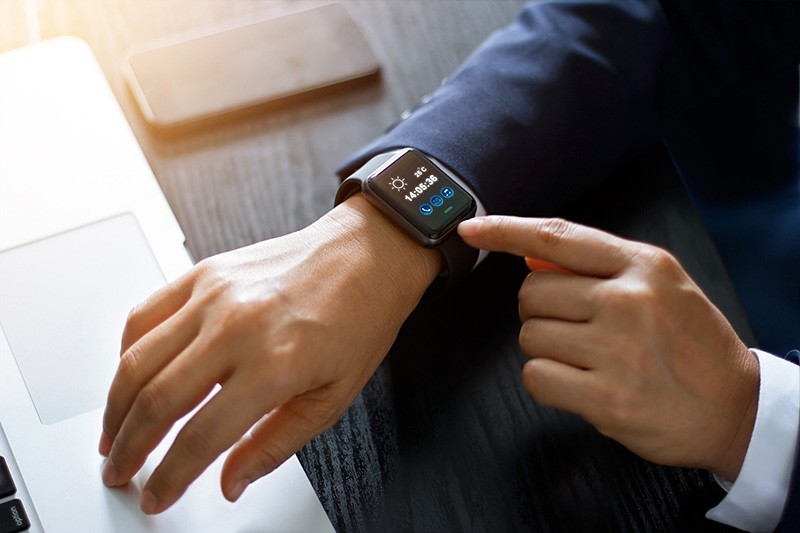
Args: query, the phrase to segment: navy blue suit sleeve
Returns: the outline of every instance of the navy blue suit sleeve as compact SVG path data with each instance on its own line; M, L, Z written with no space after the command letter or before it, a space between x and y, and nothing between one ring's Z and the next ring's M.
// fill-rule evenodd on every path
M513 24L490 37L421 107L387 134L373 142L341 169L340 176L346 176L372 155L398 147L412 146L438 159L464 178L492 214L550 215L616 169L645 146L659 142L655 129L654 87L666 39L666 27L658 3L643 0L599 1L544 2L527 5Z

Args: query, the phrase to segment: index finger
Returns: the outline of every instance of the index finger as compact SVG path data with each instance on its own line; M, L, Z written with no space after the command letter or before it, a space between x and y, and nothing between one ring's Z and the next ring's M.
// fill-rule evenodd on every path
M158 289L130 311L122 335L120 355L124 353L134 344L146 334L173 315L187 303L192 293L192 270Z
M505 252L524 257L528 256L554 263L574 273L590 276L605 277L613 276L625 268L631 256L631 242L602 231L558 218L528 218L492 215L485 217L478 217L462 222L458 228L459 234L465 242L471 246L485 250Z

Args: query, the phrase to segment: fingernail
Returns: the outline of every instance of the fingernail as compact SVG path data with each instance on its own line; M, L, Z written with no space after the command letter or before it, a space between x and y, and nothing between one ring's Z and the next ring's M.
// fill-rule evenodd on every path
M118 471L116 467L110 459L107 459L104 464L102 471L102 479L104 484L108 487L115 487L118 476Z
M101 455L108 458L111 448L112 444L111 440L108 436L104 430L101 435L98 448Z
M230 492L230 496L229 501L233 502L237 501L241 496L250 483L250 481L246 479L243 479L236 483L233 487Z
M458 227L458 231L461 236L470 237L477 235L479 231L480 225L483 223L481 219L474 218L461 222Z
M159 502L157 498L151 490L147 489L142 492L140 500L140 507L142 511L146 514L155 514L158 508Z

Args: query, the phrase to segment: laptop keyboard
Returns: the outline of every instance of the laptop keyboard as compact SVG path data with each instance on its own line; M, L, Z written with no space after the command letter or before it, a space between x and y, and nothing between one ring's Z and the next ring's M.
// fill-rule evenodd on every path
M15 495L17 490L4 457L0 456L0 533L16 533L26 531L30 528L30 523L21 500L15 499L5 500Z

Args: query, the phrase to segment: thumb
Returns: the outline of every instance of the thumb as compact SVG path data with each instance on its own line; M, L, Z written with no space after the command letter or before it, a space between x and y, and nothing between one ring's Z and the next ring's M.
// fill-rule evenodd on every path
M276 469L298 451L309 441L335 423L342 412L334 409L325 391L315 390L296 397L272 411L260 421L241 439L234 445L224 463L221 478L221 484L224 496L230 501L236 501L250 484Z

